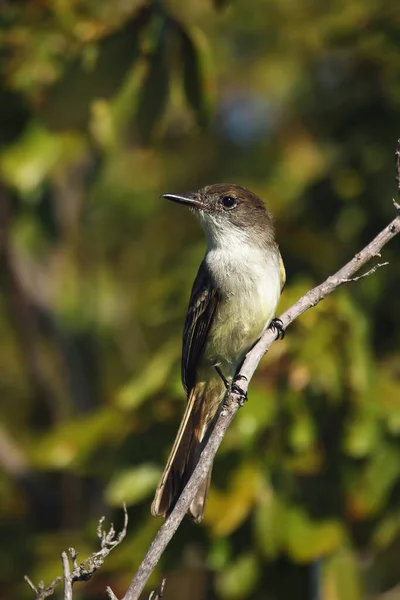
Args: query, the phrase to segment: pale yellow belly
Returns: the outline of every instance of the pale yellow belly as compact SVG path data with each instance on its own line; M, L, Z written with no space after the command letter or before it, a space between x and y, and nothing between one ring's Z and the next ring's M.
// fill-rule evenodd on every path
M261 298L256 294L239 301L234 297L221 302L214 319L207 341L204 356L205 362L224 366L224 372L226 376L233 376L237 368L249 350L259 338L275 314L277 299L272 302L265 302L265 298Z
M219 293L220 300L207 339L201 367L207 369L218 363L226 377L232 377L244 359L246 354L263 333L275 314L281 290L279 255L276 251L267 251L244 244L240 245L232 243L229 253L217 248L207 254L206 260Z

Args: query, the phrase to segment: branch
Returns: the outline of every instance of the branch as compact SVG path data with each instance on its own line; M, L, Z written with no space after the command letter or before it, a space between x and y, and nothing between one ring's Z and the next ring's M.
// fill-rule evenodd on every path
M89 556L86 560L79 564L77 563L78 552L73 548L69 548L68 553L62 551L63 577L59 576L52 583L45 587L42 581L36 587L26 574L24 579L36 595L34 600L43 600L54 593L55 589L60 582L64 579L64 600L72 600L72 586L77 581L87 581L101 567L109 553L124 539L127 531L128 517L126 506L124 503L124 525L118 536L112 523L108 533L102 529L105 517L102 517L99 521L97 529L97 536L100 541L101 549ZM71 564L73 569L71 572Z
M230 425L240 406L241 398L236 392L227 393L218 416L214 429L194 471L173 510L159 530L126 593L122 600L137 600L145 586L150 575L157 564L164 550L172 538L185 515L200 485L209 471L216 453ZM294 320L307 310L313 307L343 284L354 281L371 274L384 265L379 263L359 278L354 276L368 261L375 257L379 257L381 249L400 232L400 206L393 201L397 212L397 217L360 252L348 263L323 283L308 292L280 316L284 329L288 327ZM276 333L269 328L247 355L240 371L241 380L241 388L246 392L251 379L261 359L276 339ZM400 141L396 156L396 175L400 191Z

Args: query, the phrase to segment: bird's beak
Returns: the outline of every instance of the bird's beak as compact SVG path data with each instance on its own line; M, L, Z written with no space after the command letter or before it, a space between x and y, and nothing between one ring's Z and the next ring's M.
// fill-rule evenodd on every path
M179 195L175 194L167 194L162 194L162 197L172 201L178 203L185 205L191 208L204 209L205 205L200 201L197 193L191 193Z

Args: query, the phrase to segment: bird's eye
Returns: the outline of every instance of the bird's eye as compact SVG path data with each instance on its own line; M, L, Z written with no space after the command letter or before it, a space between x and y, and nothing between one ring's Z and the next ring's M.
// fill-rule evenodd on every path
M224 196L222 199L222 203L225 209L230 209L235 207L237 203L235 198L232 196L227 195L229 196Z

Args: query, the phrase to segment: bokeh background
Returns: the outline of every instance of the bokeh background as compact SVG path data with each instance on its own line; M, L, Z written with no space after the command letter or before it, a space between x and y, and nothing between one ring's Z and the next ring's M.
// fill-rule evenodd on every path
M400 132L400 7L392 0L333 0L329 2L282 0L159 0L2 0L0 7L0 388L1 402L0 449L0 598L32 598L22 574L48 583L61 572L60 551L73 545L83 558L96 548L96 524L102 514L121 526L123 500L127 502L130 519L128 536L89 583L75 585L75 599L102 598L107 584L121 597L162 521L150 516L151 499L185 406L180 379L181 333L191 285L205 248L203 234L190 212L160 199L161 193L192 191L214 182L235 182L256 191L274 214L288 281L280 305L280 311L345 263L394 217L394 152ZM391 264L367 278L339 290L295 322L283 341L274 344L251 384L248 403L237 416L218 454L204 522L198 527L185 519L150 581L154 588L167 573L166 600L206 599L347 600L400 598L400 414L399 241L397 237L382 253Z

